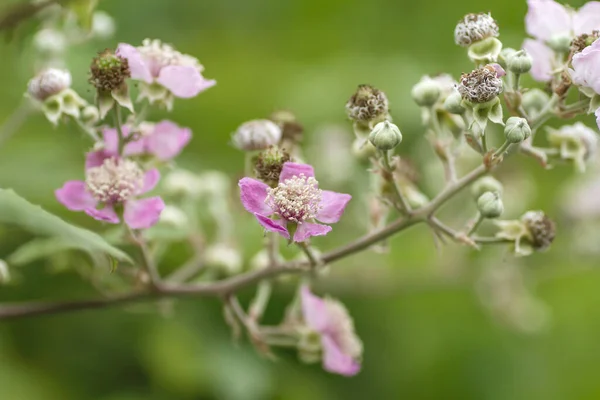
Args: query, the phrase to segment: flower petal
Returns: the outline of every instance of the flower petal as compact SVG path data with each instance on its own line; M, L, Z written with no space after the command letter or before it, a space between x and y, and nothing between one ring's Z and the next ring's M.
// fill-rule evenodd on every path
M86 185L84 181L67 181L62 188L56 190L55 195L58 201L71 211L82 211L88 208L92 208L96 206L97 202L93 197L86 189Z
M294 242L303 242L313 236L320 236L325 235L333 229L329 226L315 223L304 222L299 224L293 238Z
M126 224L132 229L145 229L149 228L157 223L160 217L160 215L165 206L164 201L159 196L138 200L129 201L125 203L124 212L123 216Z
M573 17L574 25L574 29L575 35L587 34L591 34L595 30L600 29L600 2L596 1L590 1L583 5Z
M85 168L86 170L95 167L101 166L106 159L114 157L115 155L110 153L105 150L99 150L95 151L86 153Z
M573 82L577 85L592 89L596 93L600 94L600 68L597 67L600 65L600 40L596 40L592 45L587 47L581 52L574 55L572 61L573 70L569 70Z
M528 0L528 11L525 20L527 33L542 41L549 41L553 36L558 35L571 34L572 26L572 17L569 11L562 5L552 0Z
M312 329L323 334L327 329L329 317L327 311L326 304L323 299L311 293L310 289L308 285L303 285L300 290L301 307L305 323Z
M136 48L128 44L122 43L117 46L116 55L120 56L128 60L128 63L131 74L131 78L137 80L141 80L146 82L150 84L153 80L150 70L142 56Z
M156 169L151 169L145 173L142 189L141 187L140 191L136 194L143 194L148 192L155 188L157 184L160 179L160 172Z
M321 193L322 197L320 205L321 209L315 218L322 222L331 224L338 222L342 215L347 204L351 200L352 196L348 194L344 194L331 191L327 191L323 190Z
M306 177L314 177L314 168L310 165L306 164L302 164L290 162L286 162L283 166L280 176L279 181L280 183L295 176L302 174Z
M161 68L157 81L161 85L165 87L177 97L182 98L190 98L194 97L203 91L215 85L217 81L206 80L201 74L197 68L193 66L181 66L172 65Z
M241 201L245 209L252 213L256 213L267 216L272 214L273 210L265 203L269 186L255 179L245 177L240 180L238 184L240 188L240 195Z
M328 335L323 335L321 339L323 350L323 366L326 371L339 374L346 376L351 376L355 375L359 372L361 367L360 364L349 355L343 353L340 347L332 337Z
M187 128L182 128L170 121L162 121L156 125L152 134L146 138L146 144L148 151L155 155L159 159L165 161L173 158L178 155L191 139L191 130Z
M541 82L549 81L552 77L552 62L554 55L551 49L546 46L543 42L531 39L526 39L523 44L523 49L532 57L533 63L531 74L534 79Z
M255 216L260 224L267 230L272 232L276 232L283 236L284 238L289 239L290 237L289 233L286 227L286 220L273 220L265 216L255 213Z
M96 220L111 223L116 224L120 222L119 218L112 206L106 206L102 209L89 208L84 211Z
M599 129L600 129L600 108L598 109L597 109L595 113L596 119L597 124Z

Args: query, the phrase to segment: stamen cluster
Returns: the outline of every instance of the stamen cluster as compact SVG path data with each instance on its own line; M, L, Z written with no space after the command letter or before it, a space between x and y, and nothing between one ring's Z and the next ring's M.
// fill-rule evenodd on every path
M265 201L270 206L283 218L289 221L300 223L315 218L321 208L322 191L318 187L318 183L314 177L306 177L303 173L299 176L295 176L282 182L276 187L268 190L268 194Z
M100 166L88 169L86 177L86 185L87 189L98 201L111 204L118 203L122 203L132 197L141 189L143 182L143 171L134 161L113 158L109 158Z

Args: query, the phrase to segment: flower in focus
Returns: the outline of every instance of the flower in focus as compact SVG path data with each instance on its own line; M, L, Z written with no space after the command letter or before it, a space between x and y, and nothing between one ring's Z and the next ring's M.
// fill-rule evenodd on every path
M554 51L568 53L572 39L583 34L590 34L595 30L600 29L600 2L593 1L587 3L577 11L568 8L552 0L528 0L528 12L525 19L527 32L536 39L528 39L524 41L523 48L533 57L533 67L530 74L538 81L549 81L552 76L552 71L559 65L555 65Z
M233 145L239 149L246 151L264 150L279 143L282 137L282 129L275 122L265 119L260 119L256 120L252 120L244 123L238 127L232 138Z
M164 106L169 110L172 109L174 97L183 98L191 98L216 84L216 80L209 80L203 77L202 73L204 68L196 58L179 52L172 47L157 40L145 39L142 46L136 47L123 43L119 44L116 54L128 60L132 78L141 81L139 100L148 99L151 104L157 103Z
M556 231L555 223L541 211L529 211L522 216L520 220L504 220L495 222L500 230L496 233L496 237L514 242L514 250L516 255L521 256L531 255L533 251L543 251L549 248L555 237Z
M548 134L548 139L551 145L559 150L559 155L561 160L572 161L577 167L579 171L584 172L586 168L586 162L592 158L597 151L598 145L598 136L596 132L580 122L571 125L563 126L557 130L551 128L547 128Z
M485 103L490 101L497 97L502 92L503 86L501 78L505 73L503 69L497 64L490 65L474 70L470 73L462 75L459 84L457 88L463 99L472 103Z
M262 182L251 178L242 178L239 182L241 193L241 200L246 210L254 214L258 221L266 230L278 233L284 237L295 242L303 242L312 236L326 235L333 228L312 221L317 220L324 223L335 223L339 221L347 204L351 200L351 195L322 190L318 188L318 183L314 177L314 171L311 165L288 162L284 164L279 179L279 183L274 189Z
M59 202L72 211L83 211L97 220L115 224L119 223L121 213L126 224L132 229L146 229L156 224L165 205L160 197L152 197L137 200L137 197L150 191L155 187L160 177L158 170L153 169L144 173L137 163L127 159L111 158L106 158L101 165L86 168L86 181L68 181L59 189L54 192Z
M589 97L598 99L600 96L600 39L596 39L591 46L586 47L580 52L574 55L572 61L572 67L569 71L572 80L575 85L579 86L580 91ZM593 107L596 108L595 112L598 127L600 128L600 108L597 101L592 100Z
M320 335L320 341L324 369L330 372L348 376L356 375L360 370L360 363L363 351L363 344L356 334L352 320L343 304L336 300L328 298L323 299L311 293L308 286L302 286L301 291L301 303L304 320L308 327Z
M349 118L354 122L368 125L370 129L377 123L389 118L389 104L385 93L377 89L370 85L359 85L357 90L348 101L346 105L346 111Z
M188 128L183 128L168 120L165 120L155 124L151 123L143 123L137 128L135 132L131 132L131 127L125 124L121 130L126 138L133 134L138 138L126 144L124 148L124 156L143 155L145 154L153 156L162 161L168 161L178 155L191 139L191 130ZM118 151L119 139L117 130L113 128L108 128L103 130L103 136L104 140L101 148L87 154L86 161L87 168L101 165L106 158L118 156Z
M80 109L88 104L71 88L71 75L68 71L58 69L50 68L41 72L29 81L27 90L29 96L38 102L42 104L42 109L47 119L56 126L63 115L69 116L78 119L80 116Z

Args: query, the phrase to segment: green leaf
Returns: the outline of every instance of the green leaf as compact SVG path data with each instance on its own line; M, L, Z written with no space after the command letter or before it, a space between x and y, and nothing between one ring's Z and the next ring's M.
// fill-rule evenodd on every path
M52 239L50 242L46 241L30 243L17 250L11 257L16 257L17 261L38 258L52 254L52 246L56 247L54 252L70 249L79 249L90 253L101 252L118 260L132 263L131 258L124 252L106 242L102 237L95 233L85 229L77 227L68 223L17 195L14 191L0 188L0 223L15 225L34 234Z
M75 249L77 249L77 246L61 237L52 237L48 238L35 238L24 244L12 253L7 260L10 265L25 265L42 258L46 258L59 252Z

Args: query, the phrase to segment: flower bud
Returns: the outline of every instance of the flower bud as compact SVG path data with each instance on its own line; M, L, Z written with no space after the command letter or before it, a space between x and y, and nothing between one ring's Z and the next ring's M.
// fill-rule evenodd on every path
M279 143L282 137L282 132L280 127L272 121L264 119L253 120L243 123L236 131L233 135L232 140L234 146L241 150L248 151L264 150Z
M81 113L81 120L84 125L91 126L95 125L100 119L99 111L97 107L93 106L87 106L85 107L84 107Z
M478 210L483 217L491 219L499 217L503 213L504 209L503 203L498 192L485 192L478 198L477 202L477 206Z
M98 91L107 92L111 92L120 88L124 85L126 79L131 76L128 60L122 57L116 55L109 49L105 49L104 51L99 53L93 60L90 68L91 74L89 81Z
M516 74L523 74L528 72L531 70L533 61L531 56L526 52L524 50L520 50L515 53L508 59L507 64L508 69L512 72Z
M277 186L284 162L290 161L290 154L276 146L272 146L258 154L256 159L255 166L256 177L272 187Z
M426 76L425 75L417 84L413 86L411 93L412 97L416 104L422 107L431 107L436 103L440 96L441 92L439 84L437 82Z
M371 132L369 136L369 140L372 145L379 150L384 151L391 150L400 144L402 140L402 135L398 127L394 124L388 121L384 121L377 124Z
M506 122L504 132L507 142L514 144L519 143L525 140L531 136L531 129L526 119L518 117L510 117Z
M453 92L448 96L444 102L444 107L447 111L451 113L460 115L464 113L465 109L462 103L463 100L461 95L457 90L453 90Z
M547 45L553 50L558 53L569 53L573 39L570 35L564 34L553 35L547 42Z
M108 13L101 11L97 11L93 13L92 22L92 26L91 31L94 36L100 39L107 39L113 36L116 29L114 20Z
M346 105L346 111L349 118L356 122L368 123L369 122L380 122L386 119L389 113L389 107L388 100L385 93L369 85L359 85L357 90L348 101Z
M550 99L548 94L543 91L539 89L535 88L527 91L522 95L522 105L524 109L528 115L534 117L546 106Z
M499 36L499 29L497 24L490 14L482 13L477 14L468 14L459 21L455 28L454 35L455 43L463 47L467 47L476 42L478 42L490 37L495 37Z
M189 196L193 198L198 197L203 190L202 180L196 175L188 170L176 169L168 174L163 181L163 186L166 193L175 196Z
M242 258L238 251L225 244L220 243L210 246L205 253L205 261L210 266L219 268L228 275L232 275L241 271L242 267Z
M512 48L503 48L501 52L499 54L497 62L504 68L506 69L508 66L508 60L518 51Z
M545 250L550 246L554 239L556 234L556 226L554 222L541 211L529 211L522 216L521 220L525 225L531 236L533 246L535 250L541 251Z
M71 75L68 71L51 68L46 70L45 70L29 81L28 90L29 95L35 99L42 102L50 97L58 94L69 88L71 84Z
M490 101L497 97L502 91L503 87L502 80L498 77L502 74L492 65L486 65L485 67L474 70L470 73L462 75L458 86L458 90L464 100L474 103L485 103Z
M189 217L179 208L171 205L166 205L161 213L159 223L162 224L167 225L178 228L184 228L188 226Z
M474 183L471 188L471 192L475 199L479 199L485 192L499 193L501 195L503 192L503 186L501 182L494 178L490 176L485 177L481 178Z
M67 46L67 41L64 34L56 29L45 28L40 30L34 35L33 39L33 43L35 47L40 53L48 55L56 55L60 54L64 52Z

